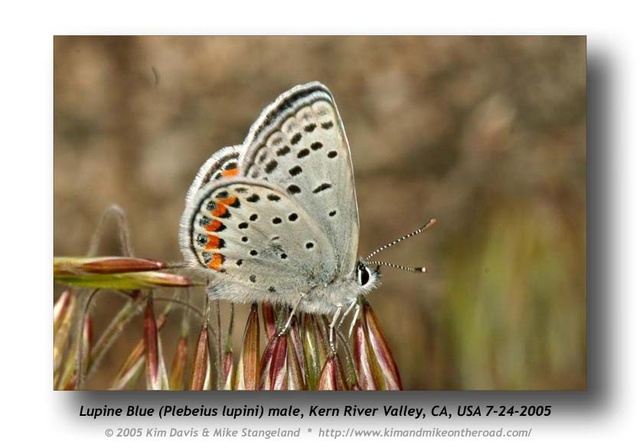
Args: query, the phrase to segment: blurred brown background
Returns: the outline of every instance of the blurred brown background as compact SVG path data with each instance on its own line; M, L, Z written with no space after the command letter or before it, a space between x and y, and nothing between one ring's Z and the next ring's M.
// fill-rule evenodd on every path
M115 202L126 210L136 255L170 261L180 260L176 233L187 189L201 164L218 148L242 142L252 122L277 95L299 83L317 79L332 89L351 144L361 221L360 251L362 255L436 217L439 223L425 234L383 253L378 259L409 265L427 265L430 274L423 276L383 269L383 286L368 297L382 324L407 389L584 389L586 385L586 39L582 37L151 37L55 37L54 42L54 253L58 256L86 254L92 232L105 208Z

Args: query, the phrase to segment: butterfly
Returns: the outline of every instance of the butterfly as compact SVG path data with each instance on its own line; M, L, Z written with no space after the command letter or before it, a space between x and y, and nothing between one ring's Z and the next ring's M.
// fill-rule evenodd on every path
M207 297L235 302L266 302L291 306L293 310L285 329L296 311L332 316L331 329L338 325L338 317L358 308L358 297L372 291L380 282L380 265L400 266L367 260L370 256L406 238L422 232L433 220L412 233L382 247L366 258L358 258L359 219L351 155L343 124L332 94L327 87L318 82L310 82L287 90L261 112L242 144L223 148L213 154L200 169L187 193L179 233L181 251L188 265L207 277ZM405 268L421 272L425 268Z

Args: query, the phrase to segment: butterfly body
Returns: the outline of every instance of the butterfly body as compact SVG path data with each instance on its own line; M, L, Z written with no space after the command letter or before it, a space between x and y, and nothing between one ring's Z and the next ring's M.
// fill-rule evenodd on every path
M357 297L372 290L378 283L379 273L357 258L359 222L350 150L337 108L329 90L317 81L295 87L281 95L265 109L251 128L242 145L223 148L212 155L201 168L187 194L185 210L180 225L180 243L183 256L193 270L207 278L209 298L243 302L267 302L287 304L307 313L332 314L355 303Z

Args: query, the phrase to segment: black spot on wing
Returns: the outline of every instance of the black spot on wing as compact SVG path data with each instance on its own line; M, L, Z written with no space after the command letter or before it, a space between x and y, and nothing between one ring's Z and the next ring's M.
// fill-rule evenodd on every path
M280 148L276 151L276 155L279 156L283 156L289 153L291 150L289 146L285 146L281 148Z
M327 183L322 183L313 190L314 195L323 191L331 188L331 184Z
M328 122L323 122L321 125L322 128L327 130L332 128L334 125L335 124L331 121L326 121Z
M302 138L302 134L300 133L295 133L290 140L290 143L293 145L297 144Z
M265 172L268 174L272 172L277 168L278 164L276 160L270 160L265 167Z

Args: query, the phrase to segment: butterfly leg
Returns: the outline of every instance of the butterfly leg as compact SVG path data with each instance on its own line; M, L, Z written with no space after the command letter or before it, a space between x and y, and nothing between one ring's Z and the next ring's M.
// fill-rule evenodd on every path
M284 326L280 331L277 336L283 336L288 330L291 324L292 320L298 309L304 295L302 293L299 298L294 305L294 306Z
M355 310L353 316L353 318L349 328L348 337L350 338L353 332L354 328L359 316L360 310L360 305L356 302L358 301L354 301L354 304L351 306L355 308Z
M344 313L338 325L338 328L341 327L345 320L347 316L357 305L357 299L353 301L352 301L347 308ZM359 305L357 309L358 311L359 309ZM349 335L349 337L351 333L351 329ZM357 315L357 310L356 312L356 317Z
M336 353L335 338L336 327L337 323L342 311L342 305L339 305L333 315L331 322L329 326L329 342L330 348L333 353Z

